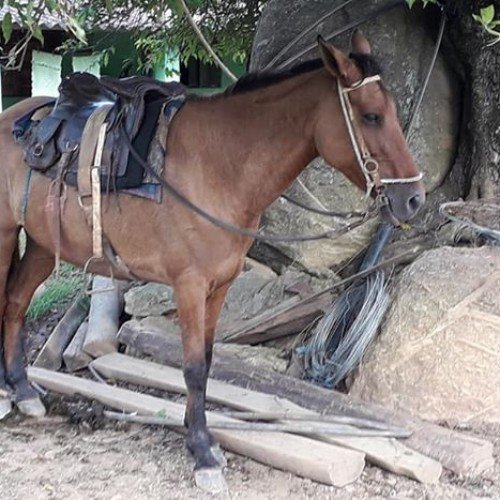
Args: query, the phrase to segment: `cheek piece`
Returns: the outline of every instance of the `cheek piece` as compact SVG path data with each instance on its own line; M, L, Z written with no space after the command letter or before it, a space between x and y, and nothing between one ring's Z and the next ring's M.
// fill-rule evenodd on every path
M344 87L341 83L339 78L337 78L337 88L342 111L356 160L365 178L366 184L365 200L369 198L374 189L376 193L376 201L379 206L383 205L387 205L388 202L384 193L385 186L391 184L405 184L420 181L423 177L422 172L415 176L406 178L380 178L379 165L376 159L372 157L361 133L356 123L351 103L349 99L349 93L358 89L367 84L381 80L380 75L374 75L363 79L349 87Z

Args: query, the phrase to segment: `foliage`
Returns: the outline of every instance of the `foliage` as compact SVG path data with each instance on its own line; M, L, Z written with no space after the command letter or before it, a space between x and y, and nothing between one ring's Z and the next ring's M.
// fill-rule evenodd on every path
M44 41L41 26L42 15L50 15L58 19L72 38L64 45L74 50L95 48L88 45L88 34L104 28L114 31L127 29L135 43L140 60L138 65L146 71L160 62L163 53L178 50L183 61L195 57L208 62L210 57L187 22L180 0L143 0L139 2L128 0L50 0L43 2L39 0L2 0L2 6L9 5L12 13L5 14L1 28L4 40L7 41L11 38L14 22L27 30L29 37ZM186 0L187 6L206 37L218 55L224 59L242 62L248 58L257 22L264 4L267 0ZM16 47L17 52L10 55L11 66L22 53L22 47Z
M43 317L54 309L68 302L74 297L76 292L82 288L83 284L83 280L80 274L76 274L74 268L64 263L61 267L61 272L59 276L54 275L45 282L45 287L42 293L34 298L31 303L27 312L27 318L30 320L36 320Z
M488 45L488 47L500 42L500 31L496 29L500 24L500 19L495 20L495 8L492 3L488 6L480 9L479 14L472 14L473 19L479 23L486 32L494 37ZM418 0L422 2L425 8L428 4L439 4L440 0ZM411 9L417 0L405 0Z
M421 0L423 4L424 8L425 7L429 4L436 4L439 2L436 0ZM412 8L415 3L416 0L406 0L407 3L410 8Z
M488 45L490 46L500 42L500 31L496 30L497 26L500 26L500 19L495 20L495 9L493 3L487 7L480 9L479 15L473 14L472 17L482 25L485 31L494 37L492 41Z

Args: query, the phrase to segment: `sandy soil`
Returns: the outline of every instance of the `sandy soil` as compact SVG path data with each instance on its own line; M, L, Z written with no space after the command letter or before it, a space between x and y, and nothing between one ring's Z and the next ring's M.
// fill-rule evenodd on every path
M102 407L77 399L66 399L50 395L44 399L49 409L48 417L40 421L34 421L14 415L0 424L0 500L77 500L81 499L118 500L131 500L210 499L212 495L202 493L195 487L192 472L193 465L185 450L182 436L166 429L111 422L102 418ZM368 465L358 481L341 489L326 486L273 469L242 457L227 453L228 464L225 473L229 491L217 498L273 500L310 499L447 499L451 500L492 498L500 500L500 425L462 429L495 442L496 465L494 469L475 479L463 479L447 471L437 485L424 485ZM48 318L27 324L28 335L27 358L32 361L49 333L62 315L63 310L55 310ZM166 395L155 391L150 391L158 396Z
M214 497L196 490L192 476L192 464L184 450L183 437L169 430L126 424L117 424L74 415L71 409L62 410L58 404L43 421L34 422L15 416L0 425L0 496L1 500L52 499L104 499L108 500L157 499L201 499ZM218 498L247 499L345 499L349 498L370 499L465 499L500 498L500 427L489 427L476 433L496 441L496 467L480 478L467 480L446 472L438 485L426 485L367 466L359 480L343 489L328 487L272 469L245 458L227 453L228 463L226 475L229 491Z

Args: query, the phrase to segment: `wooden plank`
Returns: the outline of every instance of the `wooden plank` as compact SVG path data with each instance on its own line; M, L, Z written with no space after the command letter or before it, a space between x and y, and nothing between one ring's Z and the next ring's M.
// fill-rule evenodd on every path
M333 436L312 436L310 431L302 434L327 442L364 452L368 460L392 472L404 475L425 483L437 482L443 469L439 462L413 451L397 440L388 438L360 438ZM106 377L146 386L185 394L187 390L181 370L134 358L119 354L112 354L97 359L91 364L97 371ZM242 388L220 381L209 379L207 390L207 400L244 411L267 412L292 412L317 416L318 414L283 398Z
M493 444L486 440L470 436L426 422L404 412L395 412L378 405L361 401L347 395L320 387L301 380L262 369L256 369L247 363L228 354L219 353L215 344L211 375L218 380L229 381L233 384L265 393L277 394L298 404L321 413L341 414L356 417L384 420L393 425L403 427L413 431L412 436L404 441L406 446L438 461L445 467L458 474L473 477L494 466L493 453ZM180 337L145 326L137 321L131 321L124 324L119 333L119 339L123 343L153 357L158 362L178 367L182 366L182 347Z
M332 298L331 294L326 294L318 297L313 301L306 299L300 300L299 297L293 297L284 303L273 309L265 312L249 320L244 320L223 326L217 336L225 342L252 344L260 343L290 335L300 332L307 327L323 314L325 310L332 302Z
M364 466L364 454L299 436L283 433L265 433L253 431L241 431L214 429L212 433L224 449L252 458L257 461L328 485L343 486L355 481L360 475ZM30 380L39 384L47 389L68 395L79 395L97 400L101 403L119 410L129 412L136 412L143 415L157 415L160 411L171 418L182 419L184 415L184 405L155 397L64 374L37 368L28 368L28 376ZM230 422L235 420L213 412L207 412L207 422Z
M93 280L93 284L88 327L87 332L83 346L83 350L88 354L94 357L117 351L118 345L117 335L119 327L119 320L123 307L123 295L121 282L109 278L96 275Z
M73 336L87 315L89 310L89 298L85 295L81 294L74 302L54 329L35 361L34 366L57 370L62 367L62 357L64 351L70 342Z
M86 367L87 367L93 358L83 351L83 343L84 343L88 327L88 322L86 321L80 325L73 338L64 352L63 357L66 368L71 372L77 371Z

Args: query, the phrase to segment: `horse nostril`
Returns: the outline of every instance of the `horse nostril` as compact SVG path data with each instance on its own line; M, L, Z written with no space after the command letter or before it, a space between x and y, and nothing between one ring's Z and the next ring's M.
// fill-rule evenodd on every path
M409 199L408 204L410 210L412 214L415 214L421 207L423 203L422 197L421 195L417 193Z

